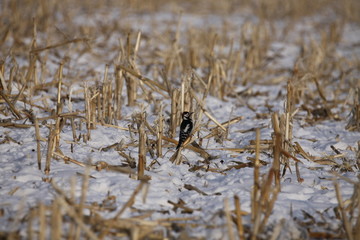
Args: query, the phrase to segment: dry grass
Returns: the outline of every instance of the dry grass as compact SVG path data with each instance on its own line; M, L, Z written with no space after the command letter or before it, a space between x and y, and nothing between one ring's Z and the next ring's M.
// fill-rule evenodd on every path
M359 59L338 57L335 50L343 37L342 29L345 23L359 24L360 1L281 1L277 0L237 1L139 1L135 0L119 1L52 1L38 0L14 1L6 0L1 2L0 61L0 111L7 119L1 119L0 126L10 128L35 128L36 133L38 169L46 174L51 173L50 162L55 159L98 170L112 170L139 180L139 184L125 206L114 206L116 197L110 195L99 204L85 205L89 174L84 175L80 203L74 199L74 192L66 193L53 182L53 187L57 193L52 204L34 206L23 219L13 220L27 223L28 238L75 239L81 238L97 239L127 236L132 239L164 239L180 228L200 226L207 228L219 227L198 222L196 218L146 220L152 213L146 212L135 218L121 218L122 213L133 206L135 196L147 188L150 178L144 174L157 160L146 166L146 155L161 157L164 149L173 148L181 112L185 110L193 111L198 121L192 137L198 144L189 140L183 147L196 152L204 159L204 164L190 167L190 171L207 170L223 174L233 168L254 167L254 185L252 195L251 222L246 226L241 216L249 214L242 211L240 197L234 196L235 205L231 207L227 198L223 202L229 239L256 239L271 236L275 239L280 230L269 228L268 221L281 188L281 177L295 166L298 182L303 182L298 166L301 162L298 157L324 165L331 165L335 171L353 171L359 168L359 162L348 160L334 147L334 155L319 158L306 153L298 142L293 142L292 123L298 111L306 111L305 124L312 125L327 119L339 120L341 112L333 112L336 107L348 104L341 96L356 87L348 129L359 131L360 122L359 103ZM261 139L258 129L253 144L243 149L222 149L235 152L252 152L256 155L247 163L239 163L224 170L207 167L212 158L201 142L210 139L220 142L227 138L230 125L242 120L241 115L221 124L206 108L205 99L210 95L223 99L236 98L250 109L254 109L245 100L258 94L250 91L236 92L236 86L259 83L264 85L283 84L287 94L283 115L270 112L256 117L272 119L273 139ZM116 149L126 162L123 166L112 166L100 161L94 164L70 158L62 153L60 143L63 126L71 126L73 141L67 144L72 147L80 142L88 142L92 137L91 133L99 124L130 133L131 147L138 147L140 153L135 159L126 151L128 146L118 142L101 150ZM299 21L326 11L335 12L337 20L312 26L320 33L321 39L295 39L296 43L302 50L297 57L295 66L291 69L282 69L272 66L268 53L272 43L291 34L291 28ZM354 193L351 199L343 201L337 183L335 187L339 204L339 218L344 226L338 234L324 227L324 232L314 232L306 220L316 221L313 217L305 214L305 221L297 221L308 230L311 238L327 238L346 237L352 239L359 239L359 182L354 183ZM93 18L94 24L84 25L73 24L73 18L107 13L117 7L122 18L138 14L154 14L164 9L179 17L166 23L153 21L152 32L139 32L130 20L123 23L117 18L107 24ZM225 21L221 27L192 27L182 31L182 14L225 14L242 13L256 16L259 21L246 21L241 27ZM144 102L151 104L157 117L155 122L148 124L144 110L134 115L128 127L117 126L117 121L123 119L122 110L125 105L143 107ZM105 67L103 76L98 76L95 69L72 64L86 54ZM265 163L259 159L260 152L266 152L273 157L272 168L261 177L258 170ZM190 214L198 209L190 209L180 198L179 203L169 202L177 209ZM163 104L155 96L171 100L171 113L165 113ZM66 100L69 105L81 103L83 111L67 110L63 107ZM103 219L100 213L120 209L113 219ZM16 239L20 236L15 232L0 233L0 237ZM197 132L207 128L210 134L197 140ZM179 164L183 161L181 152L173 156L173 162ZM116 44L109 40L115 33L122 36ZM72 93L72 84L80 84L81 92ZM285 25L282 29L275 29L275 21L283 21ZM190 185L187 190L194 190L203 195L208 194ZM41 135L39 128L48 128L48 136ZM47 141L46 153L41 152L40 145ZM200 126L201 118L206 118L208 122ZM126 85L126 98L120 95ZM198 76L195 69L201 70L203 76ZM333 159L343 159L341 165ZM86 215L84 209L92 213ZM49 223L52 229L45 228ZM50 177L43 180L51 182ZM7 137L6 141L15 141ZM49 94L56 91L56 96Z

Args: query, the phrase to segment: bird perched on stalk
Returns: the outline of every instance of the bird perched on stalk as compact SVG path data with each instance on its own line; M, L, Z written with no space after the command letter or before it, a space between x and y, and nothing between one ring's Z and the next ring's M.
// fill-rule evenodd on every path
M179 140L176 149L179 149L185 141L190 135L191 132L193 128L193 123L191 118L191 114L192 116L193 112L183 112L182 115L182 122L180 126Z

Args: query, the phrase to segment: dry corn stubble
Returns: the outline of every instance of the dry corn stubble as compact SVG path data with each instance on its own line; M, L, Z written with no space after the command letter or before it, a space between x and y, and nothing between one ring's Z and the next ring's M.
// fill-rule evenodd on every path
M91 133L99 124L136 134L128 145L138 146L138 172L120 171L136 177L142 181L114 219L104 219L100 217L101 210L92 210L92 216L84 215L88 177L84 177L80 204L76 205L63 193L59 191L52 205L46 206L42 203L29 214L28 227L29 236L58 238L63 234L69 238L85 236L92 239L101 237L128 236L139 240L147 234L155 239L167 237L157 230L158 225L172 232L174 222L181 225L191 227L186 219L145 220L133 218L121 218L122 213L132 207L134 198L144 186L144 172L147 166L146 157L150 149L146 137L156 137L157 154L161 157L165 142L176 144L176 131L181 113L186 108L195 108L193 104L197 104L197 116L204 116L216 125L202 140L212 139L230 130L225 127L242 120L242 115L221 124L206 107L206 99L209 94L222 99L238 95L235 89L238 84L271 84L279 79L275 77L280 70L266 67L272 62L267 56L276 34L271 34L274 19L289 18L289 27L299 18L309 15L325 7L336 5L336 10L344 14L344 20L357 18L355 1L345 1L342 8L334 1L319 1L315 3L308 1L243 1L240 7L249 7L260 20L258 23L246 22L240 27L241 35L229 36L227 30L233 28L233 23L224 23L222 29L201 29L193 26L187 32L181 30L184 26L182 18L176 19L176 29L168 28L159 40L166 46L160 50L150 38L160 35L138 32L135 38L129 32L135 27L122 25L118 23L103 25L99 22L91 26L78 26L71 21L78 13L80 7L90 12L102 7L102 3L88 0L81 3L68 1L62 3L42 1L37 5L32 1L23 2L22 8L17 7L18 1L4 1L1 20L8 23L0 36L1 59L12 58L12 62L1 63L0 73L1 113L12 120L8 122L0 122L1 126L9 128L35 127L36 133L38 167L41 171L41 157L44 153L41 144L45 137L47 141L44 173L51 174L51 161L57 158L85 167L97 167L69 157L61 153L62 127L69 124L64 111L63 100L67 100L67 94L72 83L92 79L83 85L80 101L84 105L83 111L70 113L73 144L79 144L78 134L85 144L91 140ZM292 165L291 159L295 161L297 178L301 182L297 156L324 165L334 164L344 155L326 156L317 159L304 151L299 143L292 143L293 121L300 107L309 113L305 119L310 125L322 120L340 118L331 109L345 101L340 97L345 90L340 87L333 92L328 86L333 86L331 77L334 71L339 71L343 85L354 87L357 83L346 80L353 76L357 66L352 59L344 59L336 56L334 49L341 39L343 22L339 21L330 25L328 33L322 32L320 41L302 42L302 49L287 85L287 98L284 115L273 115L274 140L261 140L257 130L255 143L243 149L230 149L236 152L255 152L254 164L240 164L223 169L205 167L197 168L221 173L245 167L254 167L254 184L250 227L242 219L239 198L235 198L236 213L232 214L230 202L225 198L224 209L228 238L235 239L235 229L239 238L251 237L255 238L265 232L267 223L280 189L280 168L283 167L283 176ZM132 107L144 100L154 104L157 94L166 99L171 99L170 128L168 132L163 129L162 104L156 131L143 118L137 118L137 129L125 126L117 126L117 121L122 119L125 102ZM108 1L109 7L123 6L138 13L147 11L156 13L165 1L148 1L141 3L137 1ZM105 67L103 78L95 75L93 68L76 75L81 67L72 65L71 59L78 59L86 55L96 56ZM221 3L212 0L208 3L184 1L193 5L188 12L204 11L219 13L231 11L237 3L231 1ZM273 165L264 179L259 176L261 151L267 152L273 147ZM345 208L336 184L335 185L346 236L351 240L352 226L346 216L350 213ZM108 47L91 37L96 33L103 37L106 44L116 31L127 37L125 46L110 43ZM359 126L359 107L355 101L349 127L355 131ZM34 119L33 124L28 124L18 121L27 119L25 105L34 109L42 116ZM192 145L183 146L199 154L209 162L213 157L200 146ZM187 212L201 211L187 206L187 202L180 201L173 205ZM185 72L187 66L201 70L202 75L192 77ZM60 67L56 74L46 67L49 61L56 61ZM193 133L209 130L209 124L200 125L200 120ZM57 21L54 13L59 13L65 26L52 27ZM351 208L355 210L359 195L355 188ZM132 158L125 148L118 153L132 163ZM119 57L111 59L103 56L112 51L119 51ZM147 69L158 68L159 76L149 77ZM79 129L85 122L86 132L76 129L74 117L79 118ZM49 93L40 104L35 104L39 93ZM40 121L47 114L51 115L51 123L44 123ZM63 227L75 225L74 229L66 235ZM52 230L49 234L45 228L46 222L51 222ZM28 62L24 66L20 65L19 55ZM49 128L47 137L43 134L42 128ZM10 38L13 42L11 52L8 51ZM56 87L57 91L56 98L50 94ZM237 41L241 42L239 48L233 47ZM108 73L114 68L114 78ZM39 228L31 228L39 221ZM187 39L188 43L183 45L182 39ZM104 48L105 52L97 52L99 48ZM126 86L126 96L121 95ZM108 166L97 170L115 168ZM271 75L270 79L264 80L266 75ZM166 28L165 23L156 23ZM202 100L197 93L204 94ZM355 232L354 239L359 235Z

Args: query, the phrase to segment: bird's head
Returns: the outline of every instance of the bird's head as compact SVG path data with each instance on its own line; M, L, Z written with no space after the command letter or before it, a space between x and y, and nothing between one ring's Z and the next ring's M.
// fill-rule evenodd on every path
M182 118L183 120L187 120L191 119L191 114L192 116L193 112L183 112L182 114Z

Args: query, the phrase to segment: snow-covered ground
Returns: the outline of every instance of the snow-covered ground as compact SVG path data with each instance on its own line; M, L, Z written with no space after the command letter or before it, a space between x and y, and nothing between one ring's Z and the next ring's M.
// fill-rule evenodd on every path
M185 164L175 165L169 161L175 147L166 143L163 156L144 173L151 177L147 193L139 194L133 206L137 211L127 209L121 217L131 217L147 211L155 211L149 216L149 220L178 217L193 217L192 222L200 223L199 227L186 229L191 236L208 239L228 239L224 209L224 199L230 199L230 208L234 210L233 197L239 195L242 210L250 213L254 171L253 167L227 169L239 162L248 163L255 155L254 151L232 152L223 148L246 148L255 137L254 128L261 128L261 140L270 140L273 132L271 117L274 112L283 113L286 96L286 82L301 51L298 40L321 42L321 33L313 27L330 17L314 16L296 23L286 36L281 36L285 23L281 21L273 21L274 36L266 55L274 59L265 67L275 69L286 69L283 74L268 76L254 82L248 82L243 86L241 76L236 76L239 83L233 91L238 97L227 96L223 101L211 95L205 99L205 109L221 123L241 115L241 121L229 126L229 135L220 142L204 139L202 145L210 155L218 156L207 165L197 153L187 149L182 152L186 159ZM354 185L336 177L331 170L358 183L357 155L360 133L346 130L347 118L351 110L351 104L353 91L345 89L353 83L359 87L359 69L353 70L340 85L339 72L332 72L333 85L324 86L326 97L333 99L336 88L342 89L337 96L342 103L331 109L332 114L337 116L316 120L298 104L299 112L294 116L292 144L298 142L307 154L341 165L347 161L353 171L345 171L328 164L320 164L306 159L298 153L300 175L305 180L298 183L293 160L290 168L281 179L281 189L267 225L270 229L285 219L279 239L303 239L308 237L307 230L337 232L343 226L334 209L338 206L334 184L334 179L338 179L343 200L350 199L354 190ZM0 127L0 228L1 232L20 230L22 236L26 238L26 223L18 224L16 220L21 218L40 201L50 204L56 194L51 184L45 178L50 179L66 192L70 191L72 177L77 178L76 193L80 198L82 178L85 168L71 163L65 164L63 160L52 160L49 176L38 169L35 127L25 128ZM90 22L87 14L77 15L73 22L75 26L87 27L94 49L84 54L78 54L75 44L59 50L60 58L69 57L64 69L64 80L68 91L71 86L75 97L82 98L83 83L94 85L94 79L102 80L106 63L110 63L109 75L114 76L114 65L119 49L119 38L124 44L126 36L115 31L110 38L100 32L93 34L93 29L100 29L98 24L113 24L118 18L116 10L93 13ZM73 141L71 125L66 124L60 134L60 148L63 154L83 163L103 161L111 165L121 165L125 159L113 148L107 151L100 149L122 141L124 145L130 144L123 152L137 159L138 151L128 131L109 126L98 125L91 132L91 139L87 142L80 141L71 148L69 142ZM155 15L146 13L125 15L118 24L125 26L129 23L134 32L141 31L143 36L138 53L138 65L142 73L152 79L152 66L145 66L151 57L148 52L161 52L167 47L164 42L170 37L160 37L176 30L178 16L170 12L159 12ZM131 196L140 182L124 174L108 170L91 170L86 203L100 203L110 195L115 196L116 211L102 212L105 218L114 217ZM232 15L225 16L182 13L179 44L186 48L186 34L189 28L211 28L215 32L221 31L226 21L229 25L228 38L240 38L240 28L246 20L254 24L258 21L255 17ZM334 55L339 58L360 59L359 39L360 27L346 22L341 32L342 37L335 46ZM153 125L158 116L153 110L153 103L140 98L138 107L122 107L123 118L115 124L127 128L132 119L132 113L146 109L148 122ZM58 67L58 59L50 54L46 64L46 82L52 81ZM266 174L271 167L273 159L272 150L264 150L259 158L269 164L260 168L261 174ZM168 202L178 203L180 199L185 202L185 206L194 210L192 214L184 213ZM155 93L153 97L163 101L165 118L169 119L170 101ZM43 91L34 96L33 101L44 96L56 97L56 87L47 92ZM84 111L84 101L73 101L71 106L74 111ZM0 120L14 118L4 114L7 104L1 100ZM5 79L9 78L12 60L8 57L5 61ZM15 57L20 69L28 64L25 55ZM316 223L310 227L299 224L308 220L306 213L314 217ZM46 139L49 134L49 128L40 123L40 135ZM41 144L43 168L45 164L47 144L44 140ZM32 107L37 118L50 115L38 108ZM226 54L230 46L218 46L216 54ZM243 217L244 225L250 226L252 218L250 214ZM205 127L200 129L200 137L206 136L210 130ZM331 147L332 145L344 155L330 159L336 154ZM19 101L16 106L19 110L30 106ZM69 101L65 100L64 112L69 112ZM207 194L188 189L189 184ZM48 107L54 108L55 103L47 98ZM234 41L234 50L240 49L239 41ZM154 159L147 153L147 166ZM213 229L205 228L207 224L220 226ZM190 171L193 166L205 166L195 171ZM13 86L13 95L19 91L18 86ZM206 69L197 69L199 74L205 74ZM38 37L46 40L47 34L43 33ZM13 44L10 38L5 44ZM122 95L126 99L125 86ZM209 120L203 116L203 124ZM66 30L66 26L59 25L61 29ZM40 39L38 45L46 43ZM313 86L303 86L312 90ZM85 123L82 130L86 133ZM156 137L149 135L152 140Z

